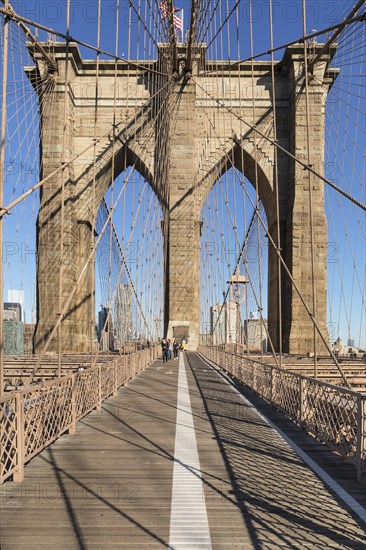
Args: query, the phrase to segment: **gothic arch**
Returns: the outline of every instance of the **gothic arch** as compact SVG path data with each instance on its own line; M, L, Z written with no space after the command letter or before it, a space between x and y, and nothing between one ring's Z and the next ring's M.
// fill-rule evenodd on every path
M264 206L269 226L275 221L275 216L276 210L273 189L273 167L270 161L258 147L255 149L251 141L251 150L247 147L236 144L227 151L206 174L199 184L200 191L200 203L199 208L201 212L210 191L221 176L231 168L233 167L241 172L248 180L255 189L256 185L256 175L258 182L258 194Z

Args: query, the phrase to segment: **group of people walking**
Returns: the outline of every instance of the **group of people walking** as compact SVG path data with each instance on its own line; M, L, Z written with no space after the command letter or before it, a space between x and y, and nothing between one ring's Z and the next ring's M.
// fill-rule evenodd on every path
M162 350L162 354L163 362L166 362L172 358L172 352L173 350L174 360L178 360L179 349L180 350L184 351L186 346L186 342L184 338L180 344L175 338L172 343L170 339L163 338L161 344Z

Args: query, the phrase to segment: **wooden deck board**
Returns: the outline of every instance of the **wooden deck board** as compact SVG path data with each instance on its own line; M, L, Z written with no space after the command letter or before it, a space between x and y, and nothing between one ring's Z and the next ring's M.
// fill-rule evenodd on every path
M173 361L164 366L159 360L105 402L101 412L94 411L79 423L76 436L65 435L27 465L25 481L21 484L5 483L0 492L1 550L45 549L49 550L99 550L159 548L168 548L171 507L177 397L178 363ZM258 414L254 408L244 404L230 386L224 383L216 372L205 365L196 354L188 353L186 357L187 375L212 545L213 550L245 550L253 548L363 548L364 527L301 461L294 452ZM194 517L194 505L191 514L186 516L187 528Z

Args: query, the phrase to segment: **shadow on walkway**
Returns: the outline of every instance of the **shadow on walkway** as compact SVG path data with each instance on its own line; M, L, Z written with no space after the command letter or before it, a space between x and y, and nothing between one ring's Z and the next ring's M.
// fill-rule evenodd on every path
M234 495L252 539L255 548L303 548L307 547L320 548L364 548L365 533L363 524L351 515L334 497L317 477L284 441L277 432L268 426L249 402L245 404L229 385L225 384L219 374L209 367L195 353L187 353L187 359L203 401L206 415L211 425L224 460L232 485Z

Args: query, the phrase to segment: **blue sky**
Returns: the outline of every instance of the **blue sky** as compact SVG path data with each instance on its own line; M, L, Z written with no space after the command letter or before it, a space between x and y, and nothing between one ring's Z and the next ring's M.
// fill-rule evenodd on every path
M281 45L302 35L302 0L273 0L274 42L276 46ZM14 9L23 16L55 29L60 32L65 32L66 18L66 1L29 0L12 2ZM71 0L70 7L70 35L96 46L97 36L97 26L98 4L97 0ZM355 3L354 0L307 0L307 24L308 30L315 29L320 30L335 24L347 14ZM270 45L269 28L269 0L252 0L252 13L254 36L254 48L256 54L268 49ZM101 0L101 47L114 53L115 42L116 0ZM135 11L129 9L129 0L120 0L120 19L119 53L127 56L128 48L128 24L131 19L133 27L133 31L137 37L137 17ZM248 0L242 0L238 7L238 15L240 26L240 37L241 53L243 57L249 55L249 44L248 38L250 14ZM158 4L157 0L134 0L134 4L145 15L145 4L147 25L150 29L150 17L153 23L156 11L151 15L148 6ZM181 0L174 3L178 7L183 8L184 14L185 29L189 27L190 8L191 0ZM230 11L235 5L237 0L222 0L221 4L224 13L227 4ZM232 32L232 58L235 58L236 35ZM152 26L152 34L156 33ZM210 4L217 4L213 0ZM87 53L84 49L82 54Z

